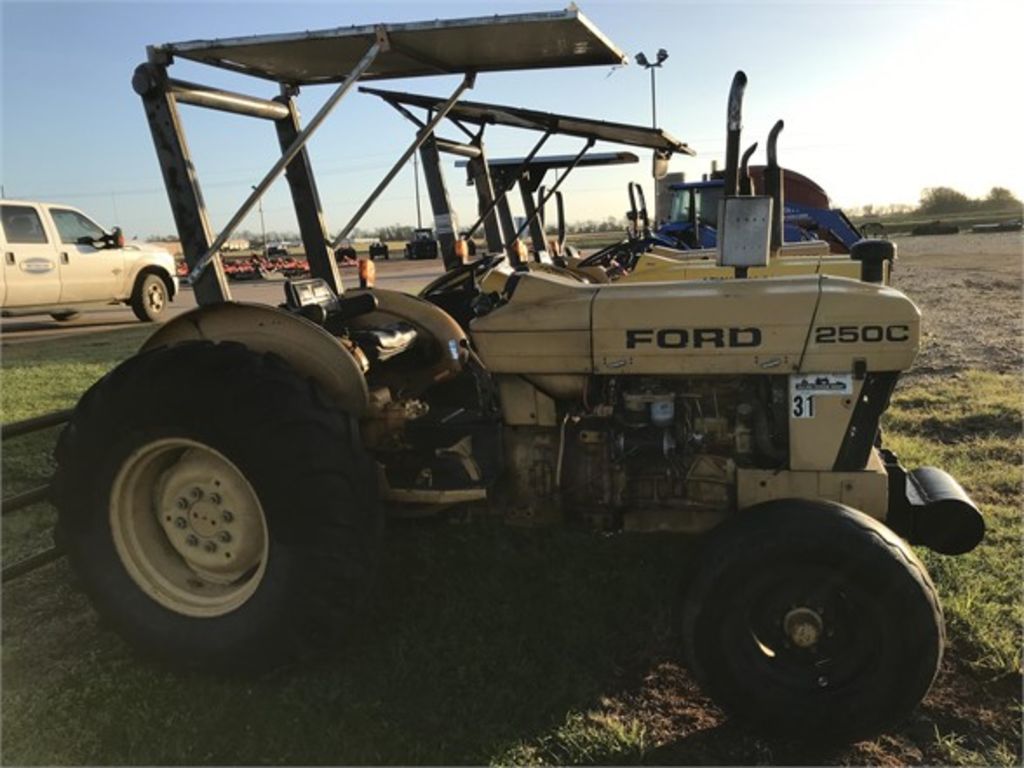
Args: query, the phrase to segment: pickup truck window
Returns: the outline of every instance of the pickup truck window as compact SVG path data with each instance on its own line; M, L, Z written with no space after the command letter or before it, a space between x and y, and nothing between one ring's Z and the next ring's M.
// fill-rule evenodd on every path
M51 215L63 244L76 244L83 236L95 241L104 235L104 231L87 217L73 210L50 208Z
M0 209L0 220L2 224L6 239L9 244L42 244L47 243L48 239L37 211L33 207L10 205L2 205Z

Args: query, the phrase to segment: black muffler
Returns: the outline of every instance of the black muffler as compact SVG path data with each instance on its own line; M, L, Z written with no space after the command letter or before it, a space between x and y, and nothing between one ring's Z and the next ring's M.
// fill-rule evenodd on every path
M765 191L773 199L770 248L773 253L777 253L784 243L785 211L784 186L784 170L779 166L777 158L777 146L778 138L784 126L784 121L780 119L776 121L769 134L767 144L767 165L764 172Z
M980 511L957 481L945 471L932 467L924 467L907 472L890 451L882 451L890 481L889 510L885 524L912 544L925 546L940 554L953 555L963 554L972 550L982 541L985 531L985 523Z
M748 196L756 194L752 179L749 172L749 160L758 147L758 143L754 142L743 154L740 161L739 178L739 194L742 196Z
M742 105L745 88L747 84L747 77L743 71L736 71L730 89L727 108L727 134L724 185L724 196L729 197L737 195L739 188L739 168L740 142L742 126Z

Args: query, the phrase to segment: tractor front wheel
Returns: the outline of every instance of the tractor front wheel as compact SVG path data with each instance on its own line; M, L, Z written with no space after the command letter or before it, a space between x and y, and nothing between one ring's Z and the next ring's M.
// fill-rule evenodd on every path
M924 697L937 673L944 645L944 625L936 591L922 564L902 540L877 521L851 508L825 502L789 500L766 503L741 512L709 534L693 581L687 592L683 613L683 635L688 664L700 683L727 711L767 733L817 741L845 741L872 735L902 719Z
M178 666L219 670L269 668L336 637L349 623L371 575L377 525L373 490L353 419L330 405L311 381L302 378L275 356L258 354L238 344L191 342L146 352L125 362L88 391L58 443L54 495L59 511L58 537L99 613L138 649Z

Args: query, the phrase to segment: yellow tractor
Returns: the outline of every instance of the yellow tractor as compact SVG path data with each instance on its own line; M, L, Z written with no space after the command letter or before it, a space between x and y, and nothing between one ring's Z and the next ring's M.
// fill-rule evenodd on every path
M477 74L493 70L621 63L625 57L575 10L156 45L132 81L144 104L200 307L169 322L82 397L57 446L58 537L100 615L139 650L180 668L260 670L286 661L351 629L354 606L367 591L386 514L407 509L440 511L460 502L516 524L576 523L607 531L687 532L702 537L681 604L681 652L705 689L733 714L771 732L839 739L871 735L907 714L927 692L943 655L944 622L935 589L908 542L953 555L974 548L984 533L982 515L953 478L939 469L906 470L880 443L878 425L900 374L912 365L920 340L920 312L904 294L879 283L824 275L639 284L590 284L555 274L513 271L497 293L480 290L502 257L495 254L450 270L428 300L385 289L342 290L304 144L359 77L406 77L443 71L467 73L448 101L449 109ZM223 232L213 239L177 112L182 102L268 119L277 129L283 154ZM233 303L217 255L226 237L281 171L286 171L314 278L288 282L282 307ZM770 260L771 197L727 196L716 266L739 275ZM167 70L174 59L187 59L283 83L282 96L266 100L172 79ZM320 82L338 85L305 129L299 125L293 90ZM428 122L390 175L418 148L426 166L438 157ZM473 315L462 325L441 307L458 293ZM442 245L455 231L436 226Z
M665 130L504 105L462 100L447 111L447 120L463 130L473 127L469 141L438 140L438 150L464 157L455 164L466 169L468 184L476 190L480 216L466 232L470 235L483 227L489 252L506 254L508 268L571 275L588 282L651 282L732 277L732 271L717 265L715 248L671 248L652 235L642 185L629 183L628 238L586 255L565 244L564 202L559 188L575 169L637 162L631 152L593 152L598 141L653 151L655 178L663 176L672 155L694 155L692 148ZM768 163L756 176L773 200L773 260L768 264L749 269L747 278L808 274L828 274L888 283L895 252L884 240L854 243L846 254L834 252L827 240L784 241L786 200L783 191L790 176L777 162L777 142L784 123L777 122L767 138ZM445 104L445 98L362 86L359 91L377 96L420 128ZM535 132L541 136L526 157L488 159L483 136L491 125ZM742 105L747 79L743 72L737 72L730 88L727 106L729 121L726 139L729 155L739 156ZM440 165L428 168L425 175L436 220L447 223L453 215ZM748 171L748 161L757 147L756 143L744 152L739 165L732 168L733 194L752 194L755 175ZM577 154L543 156L538 154L552 135L585 140ZM555 237L549 240L544 221L545 205L554 200L558 214ZM523 217L517 222L508 199L517 185L521 195ZM445 266L456 267L462 262L451 250ZM560 172L550 187L541 186L551 171ZM798 185L811 185L824 195L810 180L795 174ZM718 181L711 204L721 196L722 182ZM709 216L692 212L690 216L700 222ZM523 240L528 232L530 247Z

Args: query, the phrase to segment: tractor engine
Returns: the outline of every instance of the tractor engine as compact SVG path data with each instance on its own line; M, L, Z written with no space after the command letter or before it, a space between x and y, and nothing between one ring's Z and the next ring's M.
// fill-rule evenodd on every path
M661 529L699 531L711 526L735 505L735 471L737 467L785 468L788 455L786 377L752 376L724 380L720 378L627 377L598 379L588 394L587 402L596 404L566 416L561 436L556 478L565 511L602 527L623 527L636 530Z

